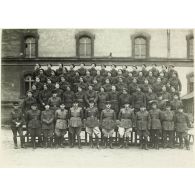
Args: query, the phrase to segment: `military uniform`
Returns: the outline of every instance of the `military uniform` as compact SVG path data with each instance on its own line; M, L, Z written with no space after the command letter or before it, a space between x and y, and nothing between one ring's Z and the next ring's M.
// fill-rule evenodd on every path
M134 126L135 119L134 115L134 111L130 108L122 108L119 113L118 120L120 121L118 125L119 129L118 127L118 132L120 137L119 144L120 142L120 147L122 148L124 143L127 147L128 139L130 137L132 130Z
M23 115L20 109L13 109L11 112L11 128L13 135L13 139L15 147L16 149L17 147L17 133L19 134L21 143L21 146L23 149L24 145L24 139L22 129L21 129L24 122L23 119Z
M117 114L119 110L119 93L116 91L111 91L109 94L109 100L111 104L111 107L115 112Z
M93 78L94 77L97 75L97 70L93 67L89 69L90 74Z
M50 110L46 110L42 111L41 116L42 129L44 138L44 143L46 148L48 145L48 140L49 138L50 147L52 144L52 138L54 130L54 115L53 111L49 109Z
M139 110L141 105L147 106L146 105L146 97L144 93L140 91L137 91L133 94L132 99L132 105L134 109L135 107L135 111L138 111Z
M51 93L50 90L42 90L39 94L39 101L41 106L41 110L44 110L44 106L48 103L48 99L51 97Z
M66 133L67 127L68 129L68 124L67 122L69 118L69 114L67 110L65 109L58 109L57 111L56 109L55 116L56 123L55 126L55 131L56 139L55 137L56 144L57 146L61 146L63 141L64 136Z
M150 126L151 121L150 116L148 112L148 111L144 110L146 111L141 111L137 112L135 118L137 131L140 137L141 148L143 148L145 145L145 149L147 149L148 138Z
M93 78L96 79L98 83L103 83L103 81L104 77L101 75L97 75Z
M155 84L156 80L157 79L153 76L148 76L147 79L150 85L151 85Z
M83 67L82 67L78 69L78 72L80 76L85 76L86 74L86 69Z
M84 76L86 77L82 77L84 78L84 82L88 84L91 84L93 80L93 77L89 75Z
M129 84L129 86L128 90L131 95L136 92L136 90L138 86L138 84L134 82L133 82Z
M177 111L180 106L183 106L183 104L181 100L172 100L170 104L171 104L171 109L175 111Z
M105 90L105 92L110 92L112 89L112 85L109 83L104 84L103 86Z
M97 93L93 90L88 90L85 94L85 98L86 106L89 106L89 102L92 101L94 101L95 105L97 102Z
M150 128L151 141L154 148L155 147L157 150L159 147L159 138L162 127L161 129L161 113L160 109L152 109L149 111L150 119L151 119Z
M70 107L70 114L69 127L69 131L71 134L71 147L75 146L74 145L75 136L76 134L78 141L78 145L80 149L81 147L81 142L80 135L83 124L82 121L84 117L82 108L78 107L76 108L72 107L71 109Z
M162 111L161 114L162 129L163 131L163 142L164 148L167 147L167 136L169 139L169 146L172 147L173 147L174 143L174 117L174 113L173 111L165 110L166 111Z
M86 121L85 120L86 131L89 135L90 141L89 139L90 143L90 146L93 147L93 133L95 136L98 149L99 147L99 139L101 135L101 132L99 128L99 119L98 121L99 116L98 109L95 107L90 107L86 109L85 115Z
M181 82L179 79L180 78L175 77L171 77L169 80L170 85L174 87L176 90L181 91L182 87Z
M121 94L123 89L126 88L127 90L127 84L123 82L119 82L116 84L116 88L119 93L120 94Z
M65 91L63 94L63 101L65 104L65 108L68 110L71 108L75 97L75 95L73 91Z
M112 68L110 71L112 77L117 77L118 73L116 69Z
M98 108L99 112L100 112L104 109L105 109L106 102L109 98L109 97L108 93L104 92L100 92L99 91L97 100Z
M127 94L123 94L123 92L119 97L119 106L120 108L125 107L123 106L127 103L131 105L132 105L132 99L131 95Z
M85 101L84 103L85 96L85 92L81 91L77 91L79 92L75 93L75 98L74 99L78 102L78 106L82 108L86 107L85 106Z
M33 147L34 148L36 147L35 142L35 137L37 136L39 139L40 144L42 140L41 139L41 121L40 119L41 115L41 111L39 110L31 110L33 109L29 110L26 114L26 122L28 130L31 136Z
M59 97L50 97L48 101L48 103L53 111L55 112L59 107L61 103L61 98Z
M57 82L59 82L59 77L54 75L52 75L49 77L52 83L55 84Z
M39 91L43 90L43 84L40 82L34 82L33 84L35 85L37 90Z
M157 100L157 95L156 94L152 92L148 92L147 94L146 92L146 107L148 111L150 108L150 104L153 100Z
M29 110L31 109L31 105L35 103L37 103L35 98L31 97L26 97L23 102L22 107L22 111L25 113Z

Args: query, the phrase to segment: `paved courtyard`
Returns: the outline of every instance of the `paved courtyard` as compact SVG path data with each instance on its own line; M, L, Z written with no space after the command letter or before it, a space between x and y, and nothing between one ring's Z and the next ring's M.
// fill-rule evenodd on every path
M157 150L151 149L147 151L138 149L137 147L130 147L127 149L117 149L119 148L111 149L91 149L85 145L81 150L76 147L76 148L71 149L68 147L57 149L48 149L38 148L34 151L32 148L20 149L13 149L12 135L11 131L4 128L2 128L1 133L1 140L0 163L0 167L66 167L125 167L190 167L195 167L195 157L194 152L192 146L190 151L177 149L163 149Z

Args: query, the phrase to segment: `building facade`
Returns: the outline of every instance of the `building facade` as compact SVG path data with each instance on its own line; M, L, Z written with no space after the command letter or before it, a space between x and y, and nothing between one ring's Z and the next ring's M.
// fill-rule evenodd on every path
M158 66L163 65L173 64L180 70L182 76L183 74L184 66L186 71L193 71L193 65L194 41L193 30L189 29L184 29L182 30L176 29L108 29L4 29L2 32L2 73L1 77L2 95L2 105L5 107L11 104L12 101L23 99L26 91L26 86L33 82L30 76L32 70L36 63L40 63L43 67L48 63L52 63L54 67L61 63L67 66L72 63L78 65L82 62L89 66L93 61L98 65L104 64L107 65L115 64L119 66L124 65L130 66L135 65L141 65L144 63L149 66L155 62ZM184 95L187 91L183 91Z

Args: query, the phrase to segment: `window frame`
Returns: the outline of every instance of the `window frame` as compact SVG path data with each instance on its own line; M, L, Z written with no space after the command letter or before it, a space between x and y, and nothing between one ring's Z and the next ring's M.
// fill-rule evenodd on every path
M89 32L83 31L80 32L75 35L76 43L76 56L80 58L86 58L90 58L94 57L94 45L95 35ZM81 56L80 53L80 39L84 37L88 37L87 38L91 39L91 54L90 56L86 56L86 57L85 56Z
M132 57L136 59L145 59L150 57L150 44L151 36L149 34L140 32L141 33L138 33L131 35L132 51ZM143 58L139 58L135 56L135 41L137 38L141 38L145 39L146 43L146 56Z
M28 59L33 59L38 58L38 41L39 37L37 33L32 33L28 32L30 33L24 33L21 38L21 57ZM26 39L29 38L31 37L35 39L35 57L29 58L30 57L26 57L25 51L26 47L25 49Z
M193 59L194 57L194 52L192 57L191 55L190 57L190 40L193 39L195 39L194 38L193 34L189 34L186 36L187 48L187 58L189 59ZM193 50L194 48L194 40L193 41Z

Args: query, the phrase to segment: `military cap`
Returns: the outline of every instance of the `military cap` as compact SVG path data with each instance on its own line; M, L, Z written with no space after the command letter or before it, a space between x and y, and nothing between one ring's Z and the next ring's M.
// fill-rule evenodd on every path
M137 66L135 65L131 66L137 69Z
M106 105L111 104L111 102L110 101L106 101Z
M177 108L179 109L183 109L184 108L183 105L181 105Z
M116 69L116 65L114 64L111 65L114 66Z
M146 69L146 64L142 64L142 67L143 65Z
M157 101L155 100L153 100L149 103L152 105L157 105Z
M55 88L53 91L52 89L52 94L57 94L57 90Z
M19 106L19 102L15 101L14 103L13 101L13 106Z
M27 94L30 93L32 94L32 92L33 91L29 90L28 89Z
M49 64L47 64L48 67L50 65L52 68L53 65L49 63Z
M31 106L37 106L37 103L32 103Z

